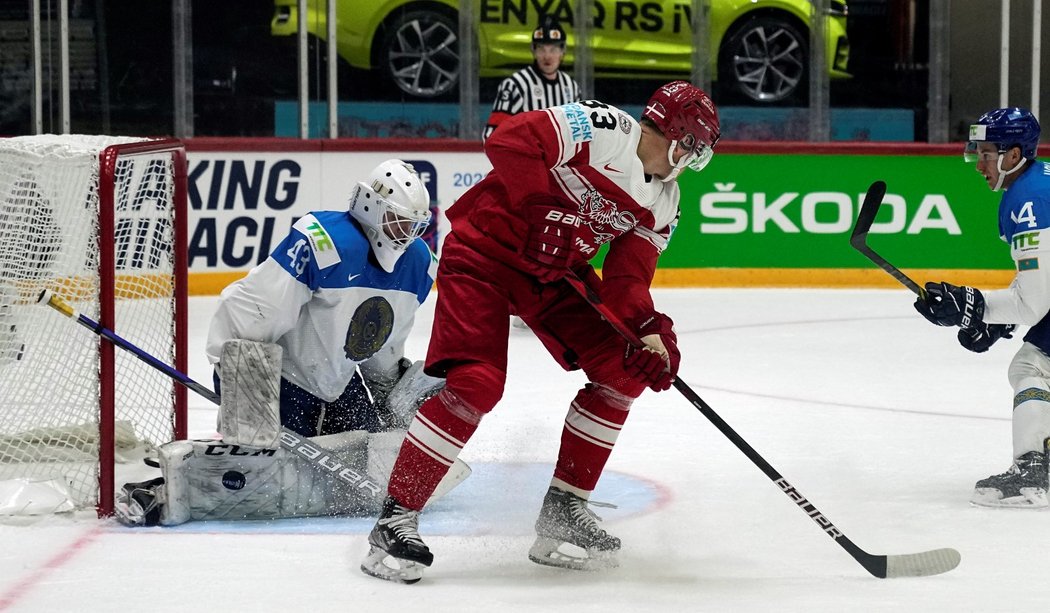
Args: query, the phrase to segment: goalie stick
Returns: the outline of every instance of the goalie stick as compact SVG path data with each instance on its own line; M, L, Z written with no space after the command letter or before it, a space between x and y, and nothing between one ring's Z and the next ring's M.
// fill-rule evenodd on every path
M950 571L960 564L961 557L957 549L945 548L911 554L891 555L870 554L856 545L847 537L821 512L777 471L733 429L695 392L677 376L672 385L680 392L739 449L827 534L844 549L872 575L879 578L916 577L935 575ZM595 292L574 273L570 271L565 278L569 283L619 334L636 347L643 347L641 340L616 317Z
M328 450L314 443L307 438L282 426L278 436L280 445L295 456L305 460L321 471L329 473L348 486L350 490L382 504L385 497L385 489L379 485L379 481L364 473L344 464L342 460ZM85 327L114 345L131 353L140 360L213 403L220 404L220 396L210 389L204 386L125 339L79 312L50 290L43 290L38 301L51 307Z
M874 251L867 243L867 236L881 205L886 192L886 184L882 181L875 181L868 188L855 224L850 237L850 244L857 250L882 269L888 273L921 298L925 298L926 291L897 268Z

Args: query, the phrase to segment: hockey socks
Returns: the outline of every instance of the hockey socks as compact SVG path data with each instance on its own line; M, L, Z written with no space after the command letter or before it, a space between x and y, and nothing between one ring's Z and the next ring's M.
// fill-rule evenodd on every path
M412 421L391 474L388 491L402 506L415 510L421 510L449 469L455 462L464 445L474 433L480 421L480 415L471 411L460 402L453 393L446 389L424 403Z
M588 384L574 399L567 414L562 434L558 461L555 472L555 485L562 489L572 491L577 495L585 498L594 489L626 420L632 399L600 385Z

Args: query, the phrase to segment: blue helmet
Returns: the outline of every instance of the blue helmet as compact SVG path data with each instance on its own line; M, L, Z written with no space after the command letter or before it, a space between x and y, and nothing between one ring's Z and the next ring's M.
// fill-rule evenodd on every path
M1032 111L1018 107L1010 107L990 111L981 116L976 123L970 126L968 143L966 149L967 161L971 161L969 154L975 153L980 142L987 142L996 144L1000 152L1004 152L1015 146L1019 147L1024 158L1035 159L1040 137L1040 126Z

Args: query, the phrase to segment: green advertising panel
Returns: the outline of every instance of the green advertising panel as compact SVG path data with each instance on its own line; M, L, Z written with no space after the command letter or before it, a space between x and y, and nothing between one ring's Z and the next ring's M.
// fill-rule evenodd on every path
M992 193L980 175L957 155L840 155L717 154L701 173L685 172L679 180L682 191L681 220L660 263L660 268L870 268L872 263L851 248L848 239L866 189L875 179L887 182L887 195L869 235L869 243L900 268L1005 270L1012 266L1008 248L998 237L997 211L1000 194Z

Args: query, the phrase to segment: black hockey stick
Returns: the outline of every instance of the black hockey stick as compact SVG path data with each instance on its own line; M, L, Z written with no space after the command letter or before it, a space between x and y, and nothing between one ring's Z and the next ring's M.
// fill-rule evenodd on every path
M881 205L886 192L886 184L882 181L875 181L869 186L850 237L850 244L875 264L888 273L921 298L925 298L926 291L897 268L874 251L867 243L867 237L868 233Z
M278 436L280 445L294 455L317 467L320 472L329 473L336 479L349 487L350 491L360 494L366 499L382 502L385 498L385 488L381 487L378 480L347 465L330 451L318 445L307 438L282 426ZM210 389L204 386L120 336L79 312L61 298L47 289L40 293L39 302L46 304L85 327L114 345L129 352L143 362L166 375L178 383L217 405L220 404L220 396Z
M957 549L945 548L912 554L894 555L876 555L868 553L856 545L838 529L804 496L779 473L714 411L709 405L680 378L675 378L673 386L680 392L739 449L826 533L832 538L871 574L879 578L916 577L940 574L952 570L960 563L961 557ZM641 340L618 319L601 300L599 296L576 275L570 271L565 278L576 291L626 340L637 347L643 347Z

